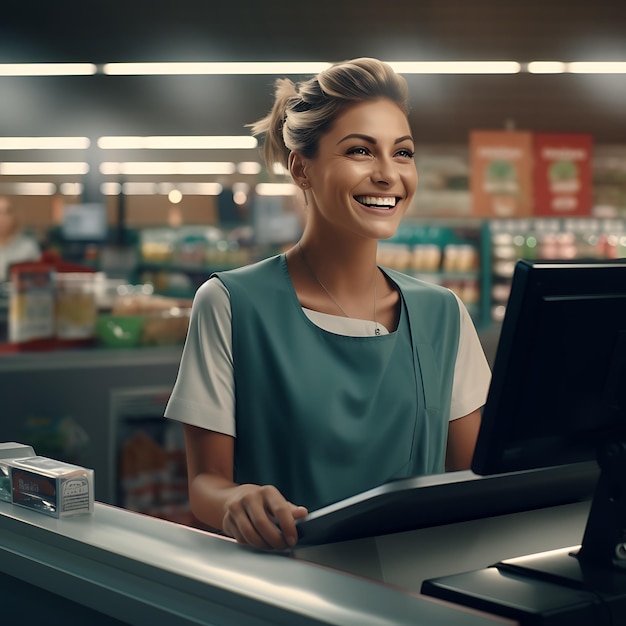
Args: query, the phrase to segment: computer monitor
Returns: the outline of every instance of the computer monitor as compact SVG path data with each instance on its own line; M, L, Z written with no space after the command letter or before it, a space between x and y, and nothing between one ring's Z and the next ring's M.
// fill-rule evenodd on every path
M82 242L86 243L97 242L102 242L106 240L108 235L107 212L105 204L93 202L81 204L67 205L63 207L63 212L60 233L64 240L70 242Z
M516 263L509 299L494 362L493 375L472 464L473 471L481 476L587 462L598 459L600 474L579 557L604 567L626 562L626 424L626 260L607 261L533 262L521 260Z

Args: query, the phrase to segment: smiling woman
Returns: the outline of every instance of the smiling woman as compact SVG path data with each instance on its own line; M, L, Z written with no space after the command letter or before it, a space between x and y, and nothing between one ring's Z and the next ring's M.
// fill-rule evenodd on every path
M376 265L378 240L393 236L417 188L413 136L407 120L407 83L386 64L373 59L357 59L332 66L304 83L277 80L274 109L251 128L265 137L264 151L269 170L276 161L288 169L294 182L304 195L308 215L301 240L287 252L244 268L214 274L197 292L178 377L165 416L185 423L190 499L194 514L207 524L257 548L283 548L298 541L295 521L313 510L398 478L469 467L491 373L468 313L452 292Z

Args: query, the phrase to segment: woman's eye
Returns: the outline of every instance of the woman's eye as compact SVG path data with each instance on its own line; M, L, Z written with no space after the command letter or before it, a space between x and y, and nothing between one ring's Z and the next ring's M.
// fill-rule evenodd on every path
M398 156L410 159L414 159L414 152L411 150L407 149L403 149L397 152Z
M348 150L348 154L361 155L369 155L370 153L368 149L364 147L360 146L356 146L356 147L351 148Z

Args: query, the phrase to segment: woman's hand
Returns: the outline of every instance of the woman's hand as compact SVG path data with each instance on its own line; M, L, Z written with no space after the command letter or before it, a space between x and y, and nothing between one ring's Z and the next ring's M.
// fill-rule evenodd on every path
M308 512L305 507L296 505L286 500L282 494L275 487L244 484L233 490L232 495L226 503L226 513L223 518L222 527L223 531L234 538L240 543L252 546L261 549L283 549L294 546L297 541L297 533L295 520L305 517Z
M297 538L295 521L307 516L307 508L289 503L276 487L250 484L236 484L233 480L234 439L230 436L185 424L185 434L190 503L192 511L197 518L212 528L221 530L241 543L262 549L283 549L295 545Z

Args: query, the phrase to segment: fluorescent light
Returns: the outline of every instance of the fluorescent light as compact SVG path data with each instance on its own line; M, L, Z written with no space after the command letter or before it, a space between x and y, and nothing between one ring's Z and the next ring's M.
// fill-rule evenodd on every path
M626 73L626 62L586 62L571 62L567 63L558 61L533 61L528 64L528 72L536 74L561 73L594 74L619 74Z
M89 165L85 162L0 162L0 174L5 175L85 175L89 170Z
M68 63L0 64L0 76L39 76L92 75L101 72L108 75L305 75L316 74L330 66L328 62L228 62L222 63L202 62L180 63L176 62L156 63L109 63L99 67L92 63ZM514 74L522 71L522 64L516 61L504 60L493 61L387 61L400 74ZM565 63L554 61L532 61L524 67L531 73L558 73L562 72L583 73L617 74L626 73L626 62L579 62Z
M90 63L15 63L13 64L0 64L0 76L53 76L76 75L94 75L97 71L97 65Z
M202 74L211 75L263 74L275 75L294 74L315 74L329 67L329 63L319 62L234 62L232 63L112 63L104 65L104 73L111 75L194 75ZM398 73L415 74L427 73L432 74L512 74L521 72L521 64L514 61L430 61L426 62L388 62Z
M397 72L403 74L514 74L521 72L521 64L514 61L434 61L400 62L388 61L387 63Z
M626 73L626 62L571 62L567 64L567 71L571 73L600 74L622 74Z
M177 189L186 196L193 195L209 195L213 196L218 195L224 190L221 184L214 182L207 182L203 183L193 182L183 182L181 183L161 183L159 186L159 193L168 194L173 188Z
M538 74L549 74L564 73L566 70L566 64L558 61L534 61L529 63L527 67L529 73Z
M0 184L0 193L11 195L22 195L45 196L55 195L56 191L56 186L54 183L46 182L29 182L25 183L8 183Z
M256 194L262 196L282 196L295 195L297 192L297 188L295 185L288 183L259 183L255 189Z
M258 140L251 136L104 136L97 140L98 147L102 149L255 149L258 145Z
M59 186L59 190L63 195L74 196L78 196L82 194L84 186L80 183L73 183L67 182L63 183Z
M113 75L211 75L264 74L274 75L291 74L315 74L328 67L330 63L320 62L245 62L215 63L207 62L181 63L170 62L166 63L109 63L104 65L103 70L104 74Z
M104 195L120 195L122 188L122 184L115 182L105 182L100 185L100 192Z
M90 140L86 137L0 137L0 150L40 150L87 149L90 145Z
M0 193L4 194L13 195L50 196L57 193L57 185L51 182L13 182L11 183L0 183ZM73 196L79 196L83 190L83 184L75 182L73 183L63 183L58 186L58 190L62 195Z
M168 195L173 189L177 189L186 196L195 195L206 195L217 196L222 192L223 188L221 184L212 182L206 183L162 183L140 182L126 182L122 184L115 182L106 182L101 185L100 188L103 195L118 195L122 192L127 195Z
M236 167L234 163L230 162L103 162L100 166L100 172L105 175L118 175L122 174L131 175L205 175L217 174L226 175L235 173Z
M237 173L245 175L255 175L260 173L262 168L260 163L256 162L240 162L237 166Z
M156 183L144 182L133 182L129 183L124 183L122 186L122 190L125 194L132 195L158 195L158 187Z

